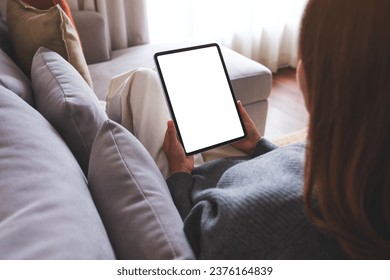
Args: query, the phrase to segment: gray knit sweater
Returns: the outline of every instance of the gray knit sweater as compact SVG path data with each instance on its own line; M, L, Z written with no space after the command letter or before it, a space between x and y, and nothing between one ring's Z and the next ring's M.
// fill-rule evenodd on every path
M176 173L167 180L173 199L184 221L184 229L188 239L197 257L201 259L339 259L343 257L337 242L319 231L311 225L304 213L302 199L303 171L305 148L304 143L278 148L263 138L257 145L253 158L227 158L206 163L194 169L192 175L184 173Z

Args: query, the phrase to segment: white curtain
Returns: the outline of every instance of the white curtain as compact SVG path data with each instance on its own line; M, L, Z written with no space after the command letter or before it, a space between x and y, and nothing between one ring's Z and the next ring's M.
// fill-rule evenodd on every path
M211 41L217 42L232 49L265 65L275 72L278 68L286 66L296 66L297 58L297 42L301 17L307 0L163 0L147 0L147 6L150 43L188 40Z
M116 50L136 45L148 43L149 41L149 37L147 21L146 0L67 0L68 3L72 10L90 10L97 11L102 14L107 24L106 26L109 37L108 44L112 50Z
M147 21L146 10L146 4L145 0L95 0L98 12L102 13L108 23L111 45L112 50L120 49L149 42L149 38Z

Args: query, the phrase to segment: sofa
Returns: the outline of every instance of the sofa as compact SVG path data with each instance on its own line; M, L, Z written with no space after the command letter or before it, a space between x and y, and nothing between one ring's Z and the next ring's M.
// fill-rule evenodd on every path
M91 11L82 11L71 11L80 36L88 66L94 85L94 90L99 99L106 100L109 91L109 87L111 78L124 72L140 67L151 68L155 68L153 56L156 52L202 44L211 42L203 41L191 41L160 44L149 44L148 41L142 41L141 44L122 49L111 51L107 41L109 41L105 26L105 22L103 17L99 12ZM223 55L236 98L241 101L255 123L260 133L264 134L265 128L268 105L267 99L270 93L272 84L272 75L270 70L261 64L254 61L236 52L225 47L221 46ZM138 37L146 37L141 34Z
M12 22L11 18L0 20L0 241L0 259L193 259L194 255L182 229L183 223L174 205L165 181L148 152L130 132L109 117L99 101L105 100L112 77L136 67L153 67L152 53L175 46L146 44L110 52L107 43L105 23L97 11L75 11L73 15L78 35L68 34L69 40L81 39L83 56L79 62L83 71L66 56L45 47L35 49L26 74L14 53L27 44L17 45L8 25ZM237 97L243 102L250 113L261 112L254 119L260 128L264 129L267 103L271 82L271 74L265 67L225 48L223 52ZM64 32L69 32L70 26L60 7L56 7L51 11L60 18L62 26L68 24ZM20 4L18 0L9 0L16 8L32 10ZM83 62L84 56L91 80L84 76ZM23 19L18 17L13 23L19 24Z

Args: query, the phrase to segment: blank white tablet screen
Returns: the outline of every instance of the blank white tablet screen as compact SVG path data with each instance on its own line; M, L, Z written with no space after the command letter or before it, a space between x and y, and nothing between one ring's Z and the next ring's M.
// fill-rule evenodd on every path
M188 154L240 138L244 137L245 133L239 116L234 97L229 85L227 74L226 74L216 44L211 46L193 49L186 51L178 52L162 55L156 55L157 62L170 103L183 146L187 154Z

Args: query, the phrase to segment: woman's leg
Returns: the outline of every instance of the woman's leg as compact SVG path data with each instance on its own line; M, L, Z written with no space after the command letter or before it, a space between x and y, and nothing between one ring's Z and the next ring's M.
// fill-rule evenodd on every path
M107 98L107 112L109 117L120 123L136 136L138 139L148 151L154 160L165 178L169 175L169 169L168 162L162 147L167 122L170 118L170 116L158 77L156 72L150 69L140 68L123 74L112 79L110 87L110 92Z

